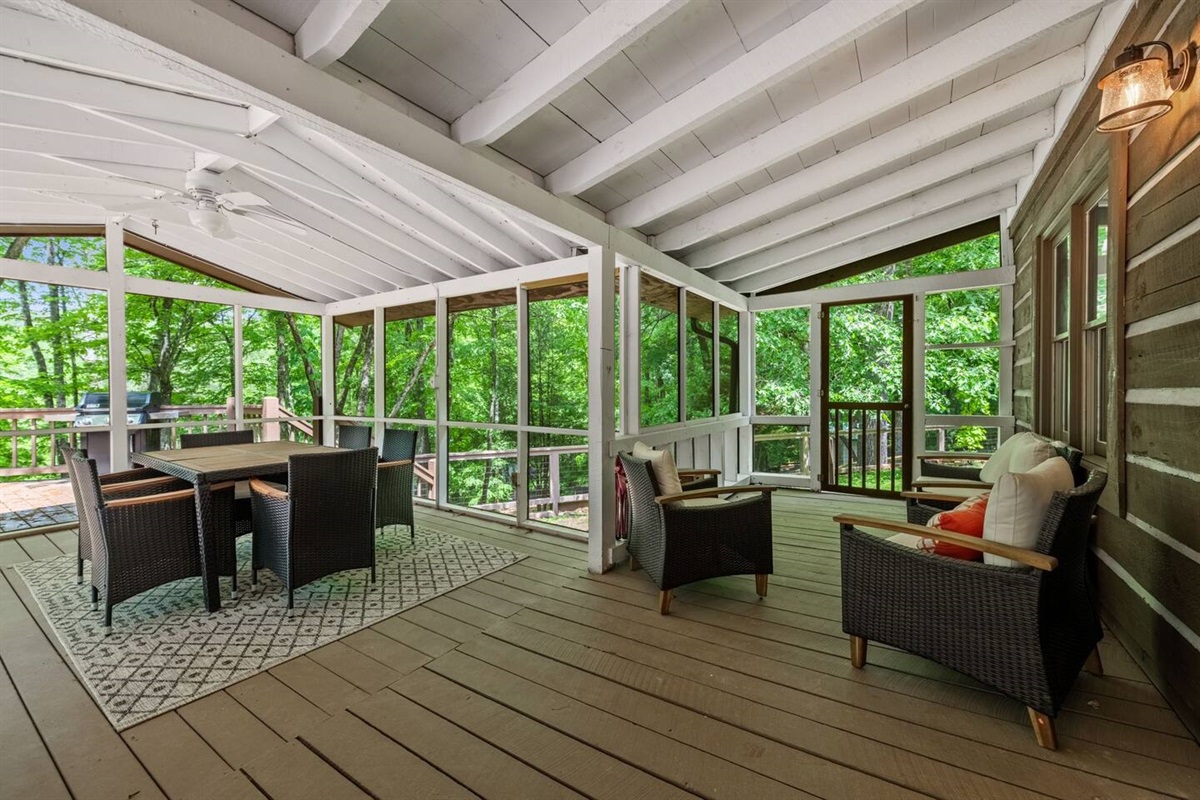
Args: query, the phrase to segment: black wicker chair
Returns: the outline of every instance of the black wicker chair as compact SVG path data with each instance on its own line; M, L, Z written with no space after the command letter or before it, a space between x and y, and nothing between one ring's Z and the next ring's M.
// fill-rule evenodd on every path
M936 480L919 489L901 494L906 499L908 523L923 526L935 514L955 507L968 497L938 491L948 488L973 490L977 493L988 491L992 484L979 480L979 469L925 462L922 467L923 476L947 478L954 482L939 486ZM1056 454L1067 460L1072 472L1076 486L1082 485L1088 478L1088 473L1082 466L1083 452L1064 443L1053 447ZM930 472L931 468L942 474L935 475Z
M674 588L693 582L728 575L755 574L757 594L765 597L768 577L773 571L772 521L770 495L775 487L759 486L724 487L694 490L675 495L661 496L649 462L626 453L619 454L628 485L629 527L628 547L632 569L643 568L660 590L660 613L668 614ZM683 500L713 498L719 495L753 493L753 497L691 507L679 504Z
M130 470L105 474L98 476L102 494L115 498L140 497L164 492L164 485L178 484L177 480L157 471L145 468L136 468ZM91 529L88 523L75 474L72 468L71 459L77 453L82 458L87 459L86 450L68 447L59 447L64 457L76 506L79 525L77 551L77 584L82 584L84 562L92 559Z
M254 432L250 430L234 431L209 432L208 433L182 434L180 438L181 449L239 444L254 444ZM241 536L251 532L252 516L248 487L240 482L235 491L235 502L233 511L236 536ZM235 586L236 593L236 568L234 568ZM228 574L222 570L222 574Z
M105 634L111 632L114 606L145 591L173 581L202 575L202 569L194 491L191 485L174 478L157 479L159 492L139 496L123 496L113 499L102 489L95 462L77 453L67 463L73 482L78 486L82 537L85 528L90 537L92 565L91 580L93 609L98 608L99 598L103 597ZM232 502L233 482L212 486L214 506L228 508ZM230 531L216 531L219 538L231 538Z
M365 449L372 446L373 430L371 426L342 425L338 427L338 434L337 447L349 449Z
M413 515L413 467L417 434L415 430L385 429L379 466L377 498L376 527L390 525L406 525L410 527L410 538L415 539L415 527Z
M252 574L257 585L257 571L264 567L272 570L287 587L289 613L293 610L295 589L327 575L346 570L370 567L371 581L375 581L375 506L378 453L374 447L340 452L294 455L288 458L288 491L260 479L251 479L250 484L254 520Z
M851 664L858 669L864 666L868 641L877 641L924 656L973 677L1026 705L1039 744L1050 749L1057 747L1053 721L1081 668L1101 671L1096 645L1103 636L1089 582L1087 556L1090 521L1107 478L1103 472L1093 472L1082 486L1055 494L1044 518L1036 545L1028 550L930 528L848 515L833 518L841 525L843 630L851 637ZM863 532L859 527L901 532L950 542L1010 559L1022 566L1004 567L935 555Z

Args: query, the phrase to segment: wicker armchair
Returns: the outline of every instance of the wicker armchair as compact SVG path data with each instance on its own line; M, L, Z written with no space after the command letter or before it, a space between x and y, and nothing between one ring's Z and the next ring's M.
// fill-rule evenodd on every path
M156 478L158 492L139 496L128 494L113 499L102 487L94 461L76 452L68 462L68 469L79 493L81 526L80 535L89 534L92 560L91 580L93 609L97 608L101 595L104 601L104 628L106 634L111 632L114 606L143 592L169 582L202 575L202 568L194 490L189 484L174 478ZM233 482L212 486L214 505L227 507L232 501ZM217 531L218 537L230 538L230 533Z
M628 547L632 569L643 568L660 590L660 613L667 615L675 587L710 578L731 575L755 574L758 595L766 596L768 574L773 572L772 520L770 494L776 487L754 486L725 487L695 490L673 495L661 496L649 462L622 452L619 456L628 483L629 519ZM720 495L751 493L753 497L693 506L680 504L685 500L714 498Z
M250 430L236 431L184 434L180 436L181 449L239 444L254 444L254 432ZM248 488L244 482L239 482L235 489L235 501L233 510L235 535L240 536L251 533L252 515ZM236 567L229 573L225 572L226 565L222 564L222 574L233 574L234 578L234 589L236 597Z
M935 479L902 494L906 501L908 522L915 525L923 525L938 512L954 508L972 493L981 493L989 490L992 484L979 480L979 469L925 462L922 467L923 477ZM1082 451L1065 444L1054 445L1054 452L1068 461L1077 487L1088 479L1087 471L1082 467ZM943 483L936 478L948 479ZM931 469L940 474L935 476Z
M349 449L365 449L372 446L373 430L371 426L342 425L338 427L337 447Z
M1094 471L1082 486L1055 494L1043 520L1035 548L1027 550L941 530L849 515L834 517L841 527L843 629L851 638L851 664L858 669L865 664L867 641L877 641L921 655L967 674L1026 705L1039 744L1050 749L1057 747L1053 721L1082 666L1100 672L1097 644L1103 635L1089 584L1087 553L1091 518L1107 478L1104 473ZM894 531L950 542L1017 561L1022 566L1004 567L935 555L860 531L860 527Z
M257 571L264 567L272 570L287 587L289 615L294 607L294 590L324 576L345 570L370 567L371 581L375 582L375 506L378 453L374 447L340 452L294 455L289 458L287 492L274 484L258 479L250 479L253 519L252 578L257 585Z
M98 475L102 494L116 498L140 497L160 493L165 485L176 485L178 480L143 467L120 472ZM84 562L92 559L91 529L84 511L85 506L81 497L80 490L72 465L72 459L77 453L83 460L87 458L86 449L59 447L64 456L76 506L79 525L77 551L77 584L82 585Z
M383 444L378 470L376 526L381 527L388 525L406 525L410 527L410 538L415 539L415 527L413 515L413 475L417 433L413 430L385 429Z

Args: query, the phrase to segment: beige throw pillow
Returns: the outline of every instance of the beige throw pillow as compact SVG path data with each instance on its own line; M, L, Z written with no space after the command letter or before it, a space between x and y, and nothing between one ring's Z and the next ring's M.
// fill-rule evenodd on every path
M1026 471L1041 462L1030 463L1032 456L1022 455L1036 450L1039 442L1046 443L1045 439L1030 432L1021 432L1007 439L988 460L980 470L980 480L994 484L1002 474L1013 471ZM1012 469L1012 461L1021 453L1021 464L1024 468L1020 470ZM1050 456L1055 455L1050 449Z
M1027 472L1008 472L1001 474L993 487L984 520L983 539L988 540L1030 550L1036 544L1044 516L1055 492L1071 490L1074 486L1072 472L1065 459L1056 456L1039 464ZM1020 566L1009 559L985 553L984 563L1001 566Z
M677 468L670 450L655 450L638 441L634 446L632 454L637 458L649 461L659 488L660 495L670 495L677 494L683 491Z

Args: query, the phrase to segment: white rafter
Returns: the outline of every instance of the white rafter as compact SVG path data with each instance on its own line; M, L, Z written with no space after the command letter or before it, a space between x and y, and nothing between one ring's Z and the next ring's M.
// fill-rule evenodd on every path
M1012 186L1032 171L1033 159L1031 152L1026 153L961 176L899 200L863 213L849 215L841 221L810 234L722 265L709 272L710 277L726 282L754 275L834 247L838 245L956 205L960 202Z
M388 4L388 0L318 0L316 5L295 33L294 39L296 55L317 67L323 68L338 60L352 47Z
M466 145L483 145L494 141L534 114L684 5L688 0L607 0L597 10L590 14L453 123L451 131L454 140Z
M942 233L996 216L1001 211L1011 206L1015 200L1015 187L1010 187L976 199L924 217L917 218L869 236L851 241L779 267L733 282L731 287L742 293L759 292L897 248L912 244Z
M1058 0L1042 3L1021 0L1011 6L799 114L793 118L608 212L607 220L616 227L630 227L645 224L706 195L869 120L883 111L910 101L1022 45L1036 37L1053 35L1053 29L1095 8L1104 0Z
M851 3L833 2L827 3L752 50L552 172L546 178L547 189L557 194L578 194L613 175L687 132L731 109L739 103L795 74L915 5L919 0L860 0Z
M1046 109L1002 128L832 197L747 232L698 250L683 260L693 268L706 269L776 245L859 213L919 191L1003 158L1032 149L1038 141L1053 130L1053 110ZM875 168L872 153L858 151L874 151L885 159L888 141L880 142L901 128L844 152L797 174L809 180L795 183L805 197L814 197L822 191ZM905 153L903 149L892 149L891 153ZM664 235L655 241L661 247Z

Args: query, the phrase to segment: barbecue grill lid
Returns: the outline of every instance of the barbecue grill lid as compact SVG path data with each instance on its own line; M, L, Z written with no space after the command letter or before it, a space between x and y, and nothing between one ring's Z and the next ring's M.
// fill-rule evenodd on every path
M106 392L87 392L83 396L77 408L80 413L103 413L108 411L110 407L110 394ZM159 392L132 391L127 393L127 410L147 410L156 409L162 404Z

